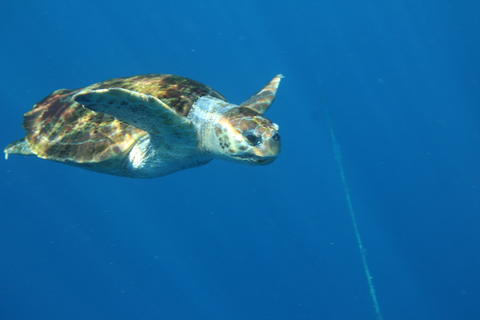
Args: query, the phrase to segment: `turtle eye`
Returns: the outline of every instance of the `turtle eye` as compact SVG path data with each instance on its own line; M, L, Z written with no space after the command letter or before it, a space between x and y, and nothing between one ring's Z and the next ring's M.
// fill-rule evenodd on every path
M256 136L252 133L248 133L244 135L244 136L250 145L255 146L261 143L261 138Z
M280 135L277 133L275 133L272 137L273 140L276 141L280 141Z

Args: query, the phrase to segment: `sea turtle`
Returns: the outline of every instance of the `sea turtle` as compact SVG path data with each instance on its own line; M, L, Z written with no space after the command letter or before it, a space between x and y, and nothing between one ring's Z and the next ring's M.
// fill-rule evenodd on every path
M248 165L264 165L272 163L280 153L280 137L277 125L263 116L273 101L282 76L278 75L261 90L240 105L230 104L220 93L201 83L187 78L175 75L151 74L112 79L75 90L63 89L55 91L35 105L32 110L25 114L23 126L27 132L26 137L7 146L4 151L7 159L9 154L32 155L98 172L133 178L153 178L167 175L177 171L203 165L214 159L221 159Z

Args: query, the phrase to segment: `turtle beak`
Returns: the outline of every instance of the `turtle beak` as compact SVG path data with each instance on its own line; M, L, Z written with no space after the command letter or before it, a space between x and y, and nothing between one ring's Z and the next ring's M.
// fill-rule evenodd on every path
M272 163L279 155L281 151L281 143L280 136L277 132L268 139L262 143L262 145L257 148L255 153L258 157L257 163L264 165Z

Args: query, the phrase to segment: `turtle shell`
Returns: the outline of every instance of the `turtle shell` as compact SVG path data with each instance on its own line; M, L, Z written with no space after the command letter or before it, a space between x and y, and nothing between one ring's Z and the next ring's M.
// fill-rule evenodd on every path
M81 91L110 88L114 87L128 89L157 97L168 105L179 114L187 116L196 100L201 96L208 95L227 101L220 93L201 83L190 79L174 75L151 74L131 77L116 78L75 90L62 89L54 92L35 105L32 110L25 114L23 126L27 132L26 140L32 152L41 158L64 162L77 163L86 165L105 161L113 163L124 156L134 145L138 140L145 136L146 132L129 124L122 122L107 114L94 112L83 107L72 99L73 95Z

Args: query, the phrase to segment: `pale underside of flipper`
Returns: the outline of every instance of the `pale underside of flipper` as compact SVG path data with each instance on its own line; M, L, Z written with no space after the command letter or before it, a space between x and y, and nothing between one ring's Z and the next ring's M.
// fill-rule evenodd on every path
M81 92L73 96L74 100L82 105L86 108L96 112L106 113L116 118L121 121L143 130L149 133L152 141L152 143L160 145L167 149L170 147L176 149L180 143L185 152L197 149L197 138L196 129L193 123L185 117L176 113L173 109L159 99L153 96L121 88L110 88L106 89L93 90Z

